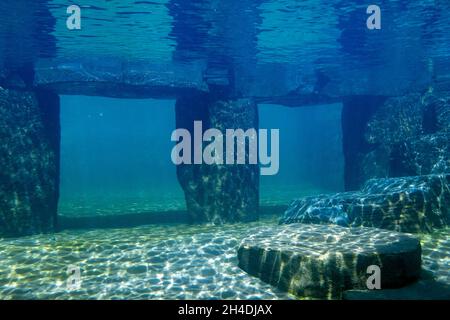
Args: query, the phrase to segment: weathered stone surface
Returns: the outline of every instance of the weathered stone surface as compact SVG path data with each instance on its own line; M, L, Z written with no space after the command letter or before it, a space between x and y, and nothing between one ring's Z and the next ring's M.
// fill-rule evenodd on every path
M450 132L443 131L439 133L424 135L414 138L409 139L397 145L392 152L390 164L390 176L408 176L446 173L450 173Z
M450 92L446 91L430 93L424 97L423 102L426 106L431 128L430 132L437 131L450 131Z
M344 154L346 158L345 173L345 180L346 190L357 190L369 179L424 174L440 173L447 172L448 150L450 143L442 134L446 134L450 125L450 97L447 92L429 92L423 95L419 94L411 94L404 96L375 101L366 97L367 102L362 97L349 99L344 103L343 116L343 128ZM431 154L422 151L431 148Z
M27 92L19 92L0 88L0 236L19 236L54 230L56 222L59 176L59 98L51 93L41 92L36 94Z
M367 152L363 152L360 163L361 172L360 185L355 187L360 187L362 183L372 178L384 178L389 177L390 154L394 145L405 140L410 137L419 136L422 132L423 115L425 107L421 102L421 98L419 94L412 94L406 96L390 98L378 108L368 122L363 135L364 140L368 146Z
M284 214L280 223L292 223L335 224L343 226L357 226L374 227L404 232L430 232L436 228L442 228L450 225L450 175L430 175L401 178L373 179L368 181L363 189L358 192L349 192L311 197L294 200Z
M189 90L208 91L208 85L231 86L244 97L251 98L260 103L269 103L295 107L333 103L338 102L349 96L398 96L412 92L423 92L429 87L429 79L417 79L415 72L413 81L420 81L420 84L405 82L404 74L396 75L402 79L395 78L391 73L388 80L385 74L376 69L369 73L365 70L341 69L337 70L333 69L320 71L309 65L300 66L283 63L255 64L250 61L241 61L241 64L233 66L233 73L229 74L228 68L218 69L208 67L208 61L215 55L206 53L208 48L203 48L201 53L203 57L194 63L192 59L188 59L189 62L166 64L157 64L153 61L124 60L119 57L104 59L42 59L37 61L35 84L62 94L87 95L99 95L116 97L153 98L175 98ZM241 35L237 46L232 50L243 50Z
M117 59L106 60L91 59L82 61L67 61L41 60L36 67L35 86L49 89L60 94L70 94L104 96L122 98L174 98L179 95L194 91L209 91L203 77L204 66L200 64L180 65L161 65L143 61L128 62Z
M412 94L406 96L391 98L379 107L370 120L367 125L365 133L365 139L369 144L376 145L384 144L385 145L392 145L409 137L420 135L422 132L423 114L425 106L422 103L420 94Z
M368 290L351 290L344 292L344 299L355 300L383 300L387 299L404 300L433 300L450 299L450 260L448 259L450 250L450 229L446 228L430 234L421 234L420 239L422 250L422 271L419 281L404 287L396 289Z
M338 226L326 226L299 224L292 225L268 227L250 230L249 236L242 241L238 250L239 266L250 274L280 289L301 297L326 298L341 298L344 291L352 289L360 289L367 288L367 268L371 265L378 265L381 270L381 288L388 288L401 287L419 278L421 267L421 248L419 240L412 236L395 232L371 228L346 228Z
M427 69L427 65L423 63L415 63L413 68L403 69L397 73L392 70L404 65L405 59L394 61L390 55L389 66L382 68L375 66L368 69L367 65L355 69L355 58L348 60L348 64L341 60L340 68L321 66L320 70L331 79L320 91L324 94L333 97L343 97L359 95L398 96L414 92L423 92L430 86L431 75ZM304 63L300 65L291 64L286 63L264 63L257 66L251 75L237 78L239 88L245 96L261 97L268 96L282 96L294 91L312 92L317 79L316 65L312 63ZM354 41L353 32L351 38L350 43L354 50ZM268 75L272 76L278 80L270 82ZM436 72L442 72L437 67ZM390 71L386 75L386 70ZM421 77L416 76L420 73Z
M450 172L450 92L441 92L439 93L428 93L422 98L422 102L425 107L423 116L422 135L417 135L401 140L392 146L392 150L390 155L389 172L390 176L420 175L444 173Z
M222 165L216 164L209 165L205 164L182 164L177 166L177 173L178 179L185 193L187 208L193 222L213 222L217 224L226 222L249 221L258 219L259 193L259 166L247 164ZM212 101L205 94L178 100L176 106L177 128L184 128L190 131L192 136L194 121L198 120L202 121L204 131L210 128L215 128L223 132L227 129L243 129L258 128L258 117L256 104L247 99L226 101ZM246 151L246 163L248 163L248 151Z

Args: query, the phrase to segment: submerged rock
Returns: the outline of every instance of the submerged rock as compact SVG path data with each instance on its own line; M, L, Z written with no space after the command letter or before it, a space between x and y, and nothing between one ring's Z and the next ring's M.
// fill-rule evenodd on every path
M185 194L187 209L193 222L211 222L218 224L229 222L252 221L258 219L259 203L259 164L248 164L248 148L246 148L245 158L247 164L182 164L177 166L177 176ZM183 128L193 132L194 121L202 121L204 130L215 128L223 132L227 129L243 129L258 128L258 119L257 106L252 100L246 99L222 101L213 101L208 95L199 95L177 100L176 106L177 128Z
M116 58L102 59L93 57L80 60L40 60L36 67L35 86L47 89L60 94L102 96L120 98L173 98L191 92L207 92L208 88L202 76L204 69L203 63L181 64L157 64L147 61L124 61Z
M423 131L423 115L425 107L418 93L409 95L387 99L376 111L368 123L364 135L367 142L373 145L391 145L410 137L420 135Z
M430 232L435 228L447 227L450 223L450 174L446 175L433 175L398 178L376 179L369 180L360 192L347 192L328 195L323 195L298 199L293 201L284 214L280 222L281 224L298 223L327 224L336 224L344 226L357 226L374 227L404 232Z
M425 94L415 93L403 96L386 99L369 97L357 97L347 99L344 103L342 119L345 162L345 182L346 190L358 190L368 179L392 177L407 175L419 175L448 172L450 140L447 135L450 130L450 92L429 92Z
M444 173L450 173L450 131L433 134L423 135L419 137L409 139L397 145L394 149L391 164L391 176L422 175Z
M366 289L368 276L367 268L372 265L380 266L381 273L381 288L394 288L403 286L415 280L419 277L421 269L421 248L419 240L412 236L395 232L371 228L346 228L338 226L326 226L299 224L257 228L249 232L249 236L242 241L238 251L239 266L248 273L282 290L300 297L325 298L341 298L344 291L352 289Z
M56 224L59 181L59 97L50 93L41 91L36 93L0 89L0 232L0 236L20 236L49 231L54 231Z
M426 111L428 116L427 120L428 120L429 133L436 132L450 132L450 92L443 91L443 92L434 93L430 93L425 96L423 100L426 107Z

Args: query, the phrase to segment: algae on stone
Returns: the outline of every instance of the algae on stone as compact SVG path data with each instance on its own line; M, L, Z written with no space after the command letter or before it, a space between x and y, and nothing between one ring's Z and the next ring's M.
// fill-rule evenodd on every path
M380 267L381 273L381 288L388 288L401 287L419 278L421 267L421 247L418 239L410 235L373 228L351 228L329 225L290 224L279 226L262 227L249 230L248 237L244 238L238 250L239 266L250 274L282 290L300 297L325 298L330 299L342 297L343 292L347 290L367 288L367 281L368 277L367 268L373 265Z
M47 92L41 92L37 93L0 89L0 215L0 236L22 236L37 233L55 231L56 225L59 182L59 98Z

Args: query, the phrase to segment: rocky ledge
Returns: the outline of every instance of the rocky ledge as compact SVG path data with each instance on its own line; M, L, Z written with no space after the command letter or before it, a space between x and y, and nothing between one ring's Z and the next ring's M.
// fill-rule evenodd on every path
M341 193L302 198L293 201L284 214L280 222L281 224L298 223L327 224L335 224L343 226L356 226L373 227L404 232L430 232L434 229L446 227L450 224L450 174L397 178L377 179L369 180L361 191Z
M391 169L396 175L403 176L410 176L428 174L450 173L450 131L433 134L425 135L408 139L397 145L392 154Z
M238 250L239 267L254 276L282 290L301 297L336 299L342 298L344 291L354 289L366 289L368 278L371 274L367 272L367 268L372 265L379 266L381 271L381 289L401 287L410 283L419 277L421 269L421 246L419 240L410 235L373 228L347 228L330 225L318 225L292 224L288 225L255 228L249 232L250 236L243 239Z
M342 114L343 136L343 151L345 158L345 183L346 191L354 191L362 187L367 180L374 178L396 177L435 174L450 173L450 91L430 90L426 94L415 93L388 98L382 97L353 97L345 99Z

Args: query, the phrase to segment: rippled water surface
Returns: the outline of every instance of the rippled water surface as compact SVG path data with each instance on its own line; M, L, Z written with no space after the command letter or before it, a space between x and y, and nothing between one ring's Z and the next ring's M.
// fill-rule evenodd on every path
M251 68L254 64L277 63L288 64L303 70L327 68L343 75L351 69L370 68L395 66L399 72L429 64L430 59L449 60L450 35L448 31L450 2L443 0L408 1L400 0L382 2L382 29L375 33L366 28L367 4L357 0L348 1L338 0L329 1L321 0L300 1L284 0L206 1L159 0L151 1L119 0L104 1L82 0L76 1L82 11L82 30L70 31L66 28L67 2L62 0L40 0L31 2L20 0L16 1L2 1L0 13L0 36L2 47L6 49L2 54L17 61L43 57L78 58L106 56L124 60L150 60L157 63L177 61L207 60L217 64L225 64L231 61L246 68ZM10 35L11 29L21 34L20 40Z

